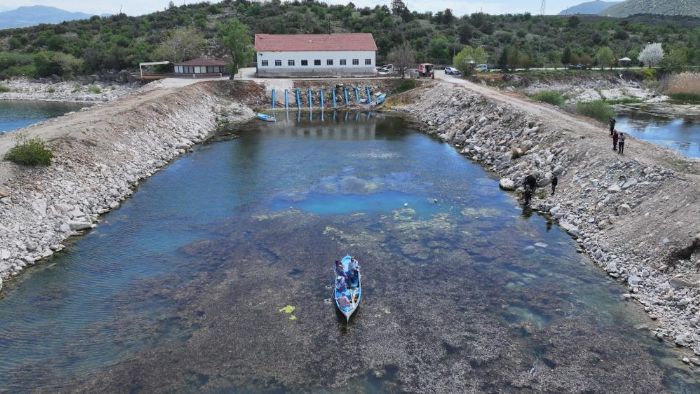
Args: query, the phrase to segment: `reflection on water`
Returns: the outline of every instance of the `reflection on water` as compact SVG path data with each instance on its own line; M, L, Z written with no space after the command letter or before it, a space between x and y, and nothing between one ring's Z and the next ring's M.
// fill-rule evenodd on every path
M669 120L669 119L649 117L643 114L631 114L623 116L617 116L617 121L616 128L620 131L627 133L639 139L649 141L656 144L672 148L678 151L685 156L700 158L700 123L688 120L680 119ZM629 142L625 148L625 152L631 151Z
M0 100L0 133L22 128L49 118L56 117L72 111L78 111L84 104L65 103L32 101L6 101Z
M638 391L697 391L694 372L677 362L678 354L634 326L653 324L635 306L619 301L623 290L575 251L575 244L565 233L536 215L525 216L510 196L499 191L498 183L447 145L408 130L402 119L357 113L307 114L303 120L251 125L238 139L203 145L143 183L131 199L104 218L104 223L47 263L9 284L0 305L0 386L11 391L36 389L97 392L121 387L124 391L424 391L555 391ZM363 265L363 303L348 326L337 316L330 298L332 261L348 253L355 255ZM278 311L286 305L295 306L295 321Z

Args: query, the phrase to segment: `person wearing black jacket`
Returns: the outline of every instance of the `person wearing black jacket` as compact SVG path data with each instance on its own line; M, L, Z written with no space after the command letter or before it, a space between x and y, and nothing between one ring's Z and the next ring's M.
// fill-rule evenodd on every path
M611 117L609 121L610 129L610 134L612 137L615 127L616 123L616 119L612 117Z

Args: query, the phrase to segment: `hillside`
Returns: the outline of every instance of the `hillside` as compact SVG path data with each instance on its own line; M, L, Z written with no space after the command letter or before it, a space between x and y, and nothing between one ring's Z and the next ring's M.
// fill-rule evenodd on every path
M6 29L24 27L36 25L44 23L50 24L54 24L72 20L89 19L92 15L80 12L72 12L53 7L41 6L25 6L12 10L0 12L0 29Z
M610 6L617 5L620 1L603 1L597 0L583 3L573 6L561 11L559 15L598 15Z
M622 3L612 6L602 11L601 15L616 17L624 17L637 14L678 15L700 17L700 0L627 0Z
M353 5L331 5L311 0L300 2L258 2L224 0L216 3L201 3L170 7L166 10L135 17L122 14L11 30L0 30L0 79L22 75L30 77L46 77L54 75L68 79L75 76L136 69L139 62L163 60L156 49L175 28L190 27L207 44L203 54L217 55L224 52L217 41L217 29L223 23L235 17L248 26L251 34L258 33L276 34L365 32L373 34L378 47L377 61L384 64L392 49L407 41L415 51L417 60L446 65L452 63L452 57L466 46L481 47L486 51L488 64L508 63L509 68L525 68L545 65L558 66L565 64L595 64L596 51L608 46L617 58L626 56L634 60L647 42L658 42L687 49L679 64L700 64L700 19L650 15L643 15L622 19L591 15L572 16L492 15L477 13L460 17L447 10L435 13L411 11L405 8L393 10L386 6L360 8Z

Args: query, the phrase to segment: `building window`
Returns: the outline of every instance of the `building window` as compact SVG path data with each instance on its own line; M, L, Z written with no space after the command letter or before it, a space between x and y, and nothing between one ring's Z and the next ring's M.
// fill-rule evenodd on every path
M301 66L308 66L308 60L301 60Z
M263 67L267 67L268 65L268 60L262 60L262 65Z
M329 66L333 66L334 62L333 59L327 59L327 65Z
M372 60L370 59L365 59L365 65L370 65L372 64Z
M275 60L275 66L282 66L282 61L280 60Z
M346 59L340 59L340 64L341 66L345 66L346 64Z
M353 65L359 65L359 59L353 59L352 62Z
M315 66L319 66L321 65L321 61L320 59L316 59L315 61L314 59L314 64Z
M295 60L288 60L288 66L295 66Z

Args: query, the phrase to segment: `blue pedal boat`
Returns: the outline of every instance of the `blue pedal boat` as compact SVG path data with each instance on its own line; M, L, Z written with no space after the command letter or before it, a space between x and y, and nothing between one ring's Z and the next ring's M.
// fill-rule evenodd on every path
M361 276L359 264L353 257L348 255L344 257L341 261L343 272L341 273L334 267L335 276L334 297L336 305L340 311L346 318L346 322L349 322L349 319L359 306L362 294L361 285ZM353 259L357 268L354 274L351 269Z

